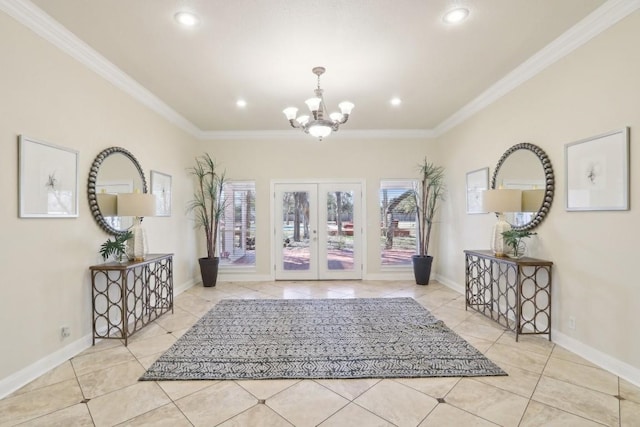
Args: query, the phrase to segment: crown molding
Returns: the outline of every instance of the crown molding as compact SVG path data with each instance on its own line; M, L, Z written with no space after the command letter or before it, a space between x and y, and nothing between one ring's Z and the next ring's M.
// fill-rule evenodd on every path
M439 137L471 117L593 38L640 8L640 0L609 0L541 50L487 89L477 97L432 129L400 129L343 130L330 137L337 139L427 139ZM302 134L291 130L221 131L204 131L185 118L140 84L28 0L0 0L0 9L98 74L167 120L197 139L202 140L214 140L299 139Z
M640 8L640 0L609 0L556 39L509 73L455 113L434 128L434 136L441 136L488 106L509 92L513 90L548 67L569 54L590 40Z
M307 139L314 138L297 129L290 129L288 130L267 130L245 131L203 131L198 135L198 139L207 140L284 140ZM333 133L325 139L407 139L429 139L434 137L434 132L431 130L413 129L372 129L368 130L342 130Z
M28 0L0 0L0 8L10 16L33 31L37 34L77 60L88 68L95 72L167 120L191 135L196 137L201 131L193 124L170 107L160 99L112 63L43 11Z

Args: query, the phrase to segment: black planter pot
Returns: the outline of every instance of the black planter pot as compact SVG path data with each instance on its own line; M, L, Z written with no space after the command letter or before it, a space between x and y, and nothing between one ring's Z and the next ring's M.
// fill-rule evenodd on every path
M216 285L217 280L219 261L219 257L213 258L200 258L199 261L200 268L203 286L206 287L212 287Z
M412 256L414 275L417 285L427 285L429 284L431 269L433 258L432 256L424 256L416 255Z

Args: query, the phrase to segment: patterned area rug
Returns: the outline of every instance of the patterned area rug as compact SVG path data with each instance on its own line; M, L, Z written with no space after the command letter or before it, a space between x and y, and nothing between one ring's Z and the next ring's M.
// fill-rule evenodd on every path
M506 375L506 373L411 298L369 298L364 299L242 300L223 300L210 310L165 353L158 359L140 379L146 380L265 379L292 378L371 378L481 376Z

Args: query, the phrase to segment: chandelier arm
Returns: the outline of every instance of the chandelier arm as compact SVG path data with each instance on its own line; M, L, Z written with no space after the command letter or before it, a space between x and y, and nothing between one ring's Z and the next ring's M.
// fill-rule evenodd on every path
M292 120L289 120L290 125L294 128L300 128L303 127L298 124L300 123L297 123L295 119L290 119Z

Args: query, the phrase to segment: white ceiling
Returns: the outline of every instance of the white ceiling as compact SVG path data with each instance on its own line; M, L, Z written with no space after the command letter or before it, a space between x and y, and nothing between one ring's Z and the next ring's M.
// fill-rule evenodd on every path
M605 3L601 0L293 0L120 0L98 1L76 0L31 0L35 5L148 90L201 132L293 131L281 111L288 106L305 107L303 101L312 95L317 79L310 71L315 65L328 68L321 81L329 111L335 110L340 101L348 99L356 105L349 122L342 128L353 130L429 130L437 128L535 54L547 46ZM456 26L444 24L441 19L443 13L456 4L464 5L472 11L466 22ZM180 27L173 18L175 12L186 9L196 12L202 22L195 28ZM403 99L400 107L392 107L389 102L394 95ZM234 103L240 98L246 100L248 107L239 110Z

